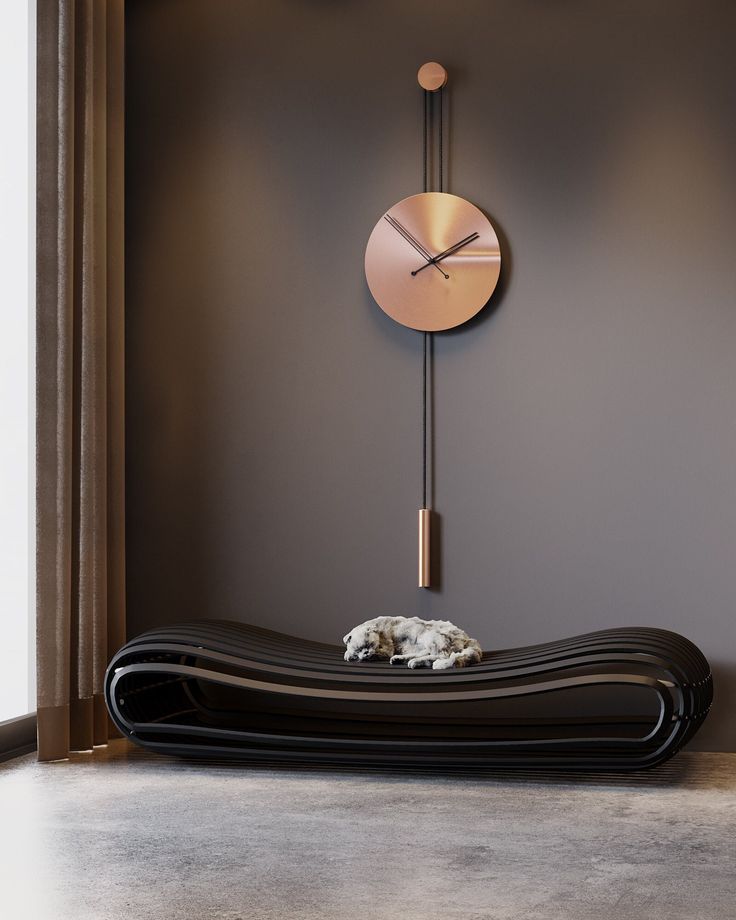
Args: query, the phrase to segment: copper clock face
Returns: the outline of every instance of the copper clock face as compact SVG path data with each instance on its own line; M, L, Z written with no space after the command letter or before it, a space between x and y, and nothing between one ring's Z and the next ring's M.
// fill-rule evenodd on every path
M382 310L400 324L422 331L446 330L466 322L482 309L494 291L499 277L501 259L498 239L490 222L480 210L465 199L447 193L427 192L406 198L389 209L377 223L368 241L365 257L366 279L372 295Z

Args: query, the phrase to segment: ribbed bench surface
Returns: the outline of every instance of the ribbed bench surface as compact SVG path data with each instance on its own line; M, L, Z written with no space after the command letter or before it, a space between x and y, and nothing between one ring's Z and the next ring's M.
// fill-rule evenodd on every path
M478 666L453 670L411 670L381 662L345 663L343 649L229 621L204 620L151 630L125 644L114 657L106 674L105 691L110 714L124 735L150 750L183 756L257 761L464 771L522 768L619 771L649 768L671 757L701 726L712 700L712 677L706 659L696 646L678 634L654 628L617 628L534 646L488 652Z

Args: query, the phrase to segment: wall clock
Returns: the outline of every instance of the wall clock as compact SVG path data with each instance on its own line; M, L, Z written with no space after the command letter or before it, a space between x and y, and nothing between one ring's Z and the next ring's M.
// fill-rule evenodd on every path
M420 68L417 80L424 91L423 192L403 199L386 211L377 222L368 240L365 256L365 274L369 289L378 306L396 322L423 333L422 392L422 506L419 511L419 561L418 586L427 588L433 585L431 525L432 520L430 474L428 467L432 391L431 380L432 334L459 326L475 316L489 301L499 279L501 259L498 237L488 218L471 202L444 191L443 134L443 94L448 72L440 65L431 61ZM436 170L439 190L430 192L431 175ZM439 100L436 113L433 100Z
M500 251L497 236L488 218L476 207L465 199L444 192L425 192L404 199L389 209L377 223L368 241L365 257L366 279L373 297L382 310L399 323L417 330L432 332L453 328L475 316L487 303L496 286L500 271Z

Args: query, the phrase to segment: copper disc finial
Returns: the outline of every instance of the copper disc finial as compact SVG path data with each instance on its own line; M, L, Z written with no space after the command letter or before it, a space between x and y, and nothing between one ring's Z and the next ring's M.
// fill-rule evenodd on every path
M447 83L448 75L446 70L441 64L434 62L429 62L422 65L419 69L417 76L418 82L423 89L434 92L440 89Z

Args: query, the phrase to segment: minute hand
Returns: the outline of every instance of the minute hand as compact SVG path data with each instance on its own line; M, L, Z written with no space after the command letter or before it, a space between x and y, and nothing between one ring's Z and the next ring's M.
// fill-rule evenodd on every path
M444 276L447 281L449 277L439 266L432 262L432 258L430 254L408 230L388 212L384 215L384 219L424 258L427 260L427 264L434 264L435 268Z
M436 256L428 260L427 263L411 273L413 277L430 265L435 265L442 260L452 255L479 237L479 233L475 232L467 237L445 250Z

